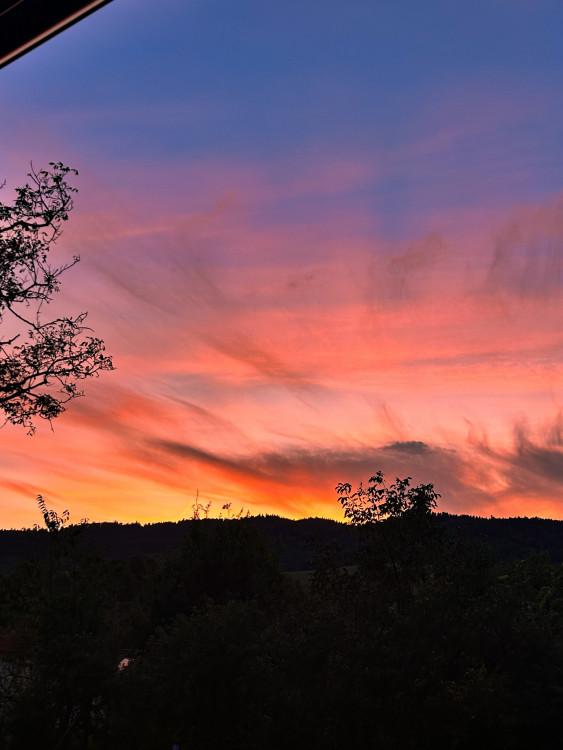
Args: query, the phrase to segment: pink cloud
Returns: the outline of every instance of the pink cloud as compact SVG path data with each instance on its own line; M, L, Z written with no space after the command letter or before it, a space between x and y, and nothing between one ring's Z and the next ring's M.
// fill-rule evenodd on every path
M463 222L394 243L377 238L363 207L344 202L337 217L325 219L313 213L307 226L292 217L276 220L277 203L350 192L378 177L373 168L345 158L328 165L308 163L286 180L256 165L182 164L160 176L157 167L141 166L83 196L57 251L60 257L80 251L84 261L68 274L52 310L89 309L92 326L115 356L118 371L86 386L86 398L70 407L51 433L46 428L32 440L7 427L0 435L4 458L3 491L10 509L5 523L35 523L34 488L70 508L74 517L137 519L174 518L186 513L196 490L216 503L232 500L258 511L337 514L333 488L338 481L359 481L379 469L436 483L446 510L490 513L510 509L563 515L556 497L561 447L529 433L513 442L511 426L523 416L546 420L561 405L560 286L561 200L499 213L491 223L477 211L478 230ZM465 441L466 419L484 424L491 443ZM147 195L147 184L160 188Z

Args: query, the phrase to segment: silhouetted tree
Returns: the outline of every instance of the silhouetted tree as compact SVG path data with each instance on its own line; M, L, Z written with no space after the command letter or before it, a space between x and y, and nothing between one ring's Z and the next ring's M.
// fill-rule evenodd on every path
M77 382L106 370L113 369L112 358L104 354L104 341L87 334L91 330L84 324L87 312L71 317L59 317L52 320L44 320L44 308L59 288L61 274L80 260L76 254L70 263L53 267L48 259L50 249L60 236L62 222L66 221L73 206L73 194L77 190L67 182L68 175L78 173L60 163L50 163L50 170L31 171L28 176L32 183L16 189L16 198L12 205L0 204L0 323L4 327L0 339L0 408L7 422L24 425L30 434L34 432L34 419L38 417L50 421L64 411L66 402L84 393L77 387Z
M434 510L440 495L434 491L434 484L410 486L411 478L398 479L388 487L380 471L369 479L367 488L362 483L354 493L349 483L340 483L336 489L346 517L352 524L360 527L361 534L357 560L362 568L376 572L387 590L394 589L402 595L407 593L407 588L414 582L425 577L427 566L431 563L444 539L444 531L437 525Z
M5 581L4 595L10 604L4 618L4 633L12 647L3 656L3 662L12 678L0 680L0 747L10 750L17 747L41 747L47 750L76 750L93 746L94 739L104 732L105 716L117 674L120 652L118 640L122 627L119 616L127 610L118 603L115 571L104 560L90 553L82 542L83 525L67 527L68 513L59 514L47 507L40 495L37 502L49 534L50 548L49 559L32 559L17 567Z
M410 487L411 476L402 480L398 478L394 484L387 486L382 472L378 471L375 475L370 478L366 488L362 483L356 491L352 493L352 486L348 483L339 483L336 488L345 516L352 524L357 525L381 521L385 519L412 516L428 517L437 506L437 499L441 496L434 491L434 484L429 484Z

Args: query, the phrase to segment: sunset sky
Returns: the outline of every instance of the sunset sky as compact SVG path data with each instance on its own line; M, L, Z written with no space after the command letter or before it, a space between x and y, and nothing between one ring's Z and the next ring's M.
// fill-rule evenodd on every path
M563 8L561 0L236 0L117 0L0 71L2 202L10 202L29 169L60 160L79 170L77 203L54 254L60 262L80 253L82 263L66 273L52 310L69 314L89 310L89 323L114 357L117 370L85 384L86 394L52 425L40 424L34 437L9 424L0 431L0 526L20 528L41 521L34 498L41 492L50 508L71 510L71 520L160 521L190 517L196 494L217 515L225 502L254 513L342 518L333 487L342 480L357 484L376 472L435 484L443 511L484 515L563 517Z

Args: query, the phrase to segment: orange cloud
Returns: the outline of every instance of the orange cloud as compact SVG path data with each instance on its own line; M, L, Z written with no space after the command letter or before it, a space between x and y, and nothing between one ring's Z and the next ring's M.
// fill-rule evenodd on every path
M355 206L327 221L313 214L309 224L274 217L277 202L353 190L375 174L353 163L324 169L309 165L293 180L281 185L260 170L197 166L193 174L180 167L153 208L140 188L107 203L99 194L92 214L82 210L56 252L82 252L83 264L69 272L52 310L89 309L92 326L115 356L118 371L86 386L86 396L56 423L54 433L42 429L33 440L8 427L1 434L5 525L31 525L37 520L34 497L37 492L71 510L74 518L152 520L188 516L197 490L217 507L230 500L255 512L339 515L333 488L340 481L359 482L378 470L436 484L444 509L460 512L563 514L557 500L562 454L554 423L542 434L526 428L515 441L512 426L525 416L542 424L561 408L560 281L561 202L557 198L543 206L517 208L486 224L480 213L481 231L434 230L395 244L378 238L361 219L355 235L345 231L364 210ZM197 198L201 210L187 210L174 191L180 177L189 199L201 179L204 197ZM467 421L484 426L489 441L466 437ZM128 175L145 185L150 176Z

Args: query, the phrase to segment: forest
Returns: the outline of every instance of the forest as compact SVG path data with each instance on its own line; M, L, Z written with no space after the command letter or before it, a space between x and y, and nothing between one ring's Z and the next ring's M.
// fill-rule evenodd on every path
M0 738L1 748L137 748L141 750L219 748L400 748L553 747L563 705L563 568L545 550L512 560L443 522L431 484L412 487L406 479L389 486L379 473L353 493L350 484L337 487L348 524L319 523L305 542L310 560L308 571L283 572L273 544L259 527L278 525L278 543L289 527L280 519L195 519L186 523L180 544L161 554L102 555L88 539L89 524L71 526L39 500L45 523L44 531L14 532L41 540L40 553L17 558L0 576Z

